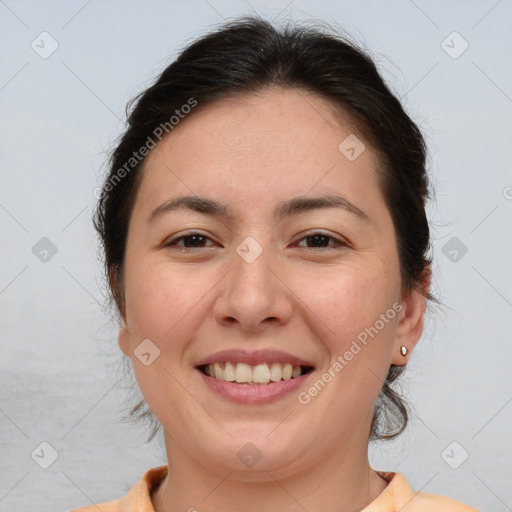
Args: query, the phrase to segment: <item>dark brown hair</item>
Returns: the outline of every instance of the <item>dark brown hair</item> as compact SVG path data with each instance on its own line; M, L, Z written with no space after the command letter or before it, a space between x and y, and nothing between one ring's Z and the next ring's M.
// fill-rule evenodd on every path
M110 296L115 302L119 313L124 316L123 267L129 220L141 179L144 158L140 158L141 148L154 146L163 127L167 135L186 112L189 116L223 98L257 92L273 85L310 92L330 102L334 111L348 118L380 157L379 178L384 197L395 227L403 290L405 294L415 289L420 291L431 263L429 227L425 211L425 202L429 198L425 142L419 129L406 113L397 97L390 91L379 74L372 58L345 37L319 27L288 25L278 29L265 20L255 17L244 17L228 23L190 44L159 76L156 82L130 103L127 127L111 156L109 173L104 182L94 216L94 224L101 241ZM400 434L408 424L408 413L403 398L391 386L404 370L405 366L391 365L375 406L368 440L390 439ZM158 423L142 401L131 410L132 415L150 418L154 424L150 439L155 435ZM184 105L194 105L193 109L185 109ZM427 299L435 300L428 292Z

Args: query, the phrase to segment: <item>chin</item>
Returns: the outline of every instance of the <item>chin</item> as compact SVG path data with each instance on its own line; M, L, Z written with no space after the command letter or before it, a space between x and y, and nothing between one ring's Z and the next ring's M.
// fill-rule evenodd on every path
M242 481L249 481L260 482L272 480L272 476L283 478L297 472L305 463L304 459L311 450L302 439L300 443L292 442L293 436L285 435L284 431L279 434L275 432L268 436L269 428L263 431L249 433L248 429L244 429L244 435L238 435L228 438L224 437L222 442L214 442L202 448L200 458L206 466L222 474L231 472L230 478Z

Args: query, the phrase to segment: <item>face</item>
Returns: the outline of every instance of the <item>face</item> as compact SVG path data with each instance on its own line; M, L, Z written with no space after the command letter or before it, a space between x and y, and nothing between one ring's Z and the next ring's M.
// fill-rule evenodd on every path
M131 358L137 381L150 408L164 427L166 439L204 467L232 472L232 477L257 478L258 472L270 471L281 478L331 458L366 453L374 403L392 362L399 363L397 348L410 333L406 328L395 231L377 180L378 159L368 143L356 159L361 146L339 146L355 130L333 114L333 107L321 98L301 91L271 89L255 95L223 100L191 115L154 149L148 157L130 221L124 270L125 322L118 337L122 351ZM173 206L168 202L183 196L195 198ZM251 472L248 456L262 457Z

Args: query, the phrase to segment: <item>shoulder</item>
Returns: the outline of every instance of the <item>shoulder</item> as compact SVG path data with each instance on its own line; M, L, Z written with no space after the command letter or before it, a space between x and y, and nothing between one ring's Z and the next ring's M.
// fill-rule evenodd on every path
M96 504L89 506L73 509L69 512L98 512L99 509L102 512L115 512L113 511L120 512L120 500L112 500L114 501L105 502Z
M151 500L151 493L154 487L158 485L168 472L168 466L165 465L149 469L142 477L128 492L124 497L106 502L94 504L84 507L71 510L70 512L98 512L99 509L102 512L155 512Z
M479 510L454 499L444 496L436 495L412 490L404 476L399 473L395 473L391 479L389 486L393 492L394 504L402 512L480 512Z

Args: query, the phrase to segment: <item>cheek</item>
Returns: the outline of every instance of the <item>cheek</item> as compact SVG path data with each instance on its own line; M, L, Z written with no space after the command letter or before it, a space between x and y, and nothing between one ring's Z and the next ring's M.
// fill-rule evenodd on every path
M299 286L303 291L299 294L303 301L315 314L312 319L320 320L319 325L323 325L328 334L327 338L330 344L341 349L366 328L374 324L381 314L391 307L394 294L394 289L387 280L383 280L379 271L369 271L368 267L354 267L338 268L329 273L312 279L310 275L305 277Z
M362 414L377 396L390 365L398 315L392 307L397 297L396 293L399 284L385 278L382 269L376 264L370 272L370 266L359 267L355 266L339 268L329 276L314 280L317 285L313 286L309 277L309 287L304 280L301 297L310 310L311 328L329 355L329 366L322 369L322 376L329 381L327 393L321 391L324 397L337 412L351 410L355 416Z
M201 271L196 267L178 268L168 263L163 264L146 259L146 263L141 257L140 263L130 265L130 261L126 263L126 282L125 286L127 318L132 340L149 338L159 346L160 350L171 351L176 351L180 349L179 339L183 339L184 329L194 321L199 322L199 317L205 314L204 307L208 306L207 294L218 280L208 268Z

